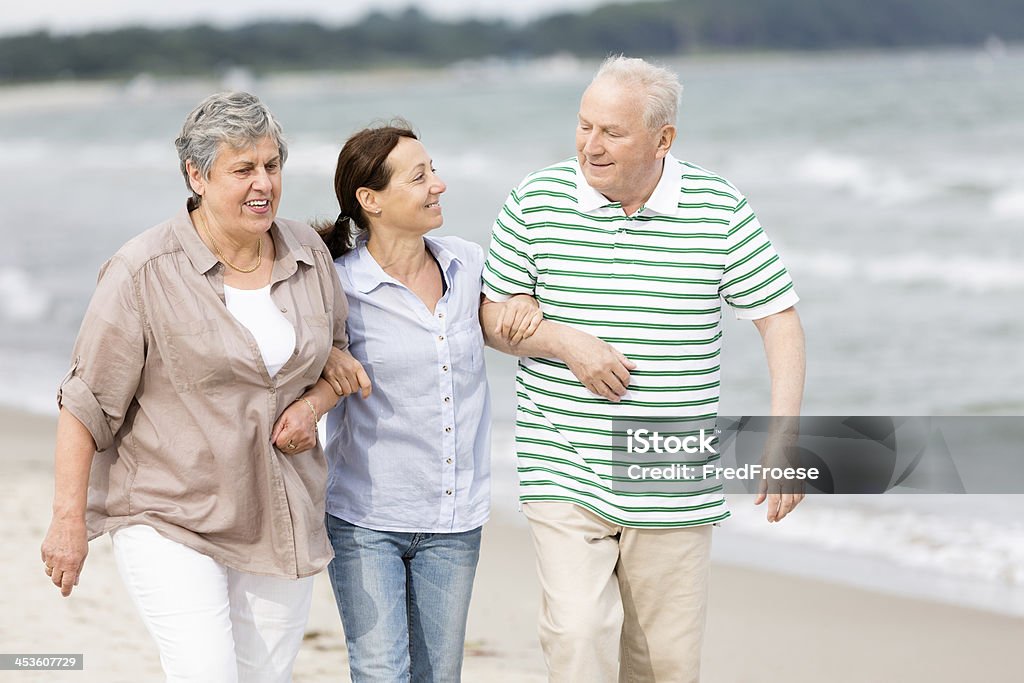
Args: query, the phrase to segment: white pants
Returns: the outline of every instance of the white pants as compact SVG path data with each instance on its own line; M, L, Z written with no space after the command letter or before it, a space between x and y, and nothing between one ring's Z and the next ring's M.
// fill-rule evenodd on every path
M147 628L157 644L167 683L286 683L291 680L292 667L303 638L312 597L313 576L297 580L253 575L224 567L211 558L164 537L147 525L132 525L112 533L114 552L119 572Z

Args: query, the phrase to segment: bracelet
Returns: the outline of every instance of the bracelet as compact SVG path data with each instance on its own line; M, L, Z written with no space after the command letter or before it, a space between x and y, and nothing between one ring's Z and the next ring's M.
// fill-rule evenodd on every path
M314 426L318 423L320 418L313 404L308 398L303 397L298 399L306 404L310 409L314 418Z

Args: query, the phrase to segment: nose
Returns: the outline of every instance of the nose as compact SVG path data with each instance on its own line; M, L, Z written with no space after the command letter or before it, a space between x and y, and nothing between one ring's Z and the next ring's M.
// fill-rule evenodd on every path
M269 192L272 186L270 175L266 169L262 167L257 167L253 172L251 185L254 190Z
M589 157L594 156L599 156L603 151L603 146L601 145L600 138L596 131L591 131L585 134L585 141L582 149L584 154Z
M440 176L434 174L433 181L431 188L431 193L439 195L444 193L447 188L446 183L442 180Z

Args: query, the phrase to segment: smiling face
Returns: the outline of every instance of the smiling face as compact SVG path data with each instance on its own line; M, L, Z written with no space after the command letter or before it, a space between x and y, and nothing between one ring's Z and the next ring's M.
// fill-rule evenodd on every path
M401 138L388 156L386 162L391 170L391 178L384 190L373 192L364 189L365 204L371 217L379 210L379 223L383 227L420 234L424 234L441 226L444 221L439 197L446 191L446 185L434 171L431 159L423 145L417 139Z
M189 162L187 166L190 182L196 193L203 197L200 207L211 228L240 240L267 232L274 220L280 200L282 186L280 153L277 144L269 137L264 137L251 146L236 148L222 142L207 179Z
M611 200L620 202L627 213L632 213L650 196L660 178L663 159L671 147L675 132L674 126L665 125L653 130L645 124L642 111L643 93L632 92L625 84L606 78L590 84L582 97L576 134L576 148L582 172L589 185Z

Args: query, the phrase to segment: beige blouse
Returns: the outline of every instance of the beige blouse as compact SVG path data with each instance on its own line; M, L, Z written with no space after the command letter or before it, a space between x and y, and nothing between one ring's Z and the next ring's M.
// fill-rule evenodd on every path
M319 379L331 346L347 348L345 324L347 305L329 252L316 232L303 223L277 218L270 231L277 252L271 276L271 297L296 330L295 354L271 379L252 334L231 315L224 303L223 266L201 240L185 211L129 241L103 266L74 348L72 366L58 391L58 402L89 428L97 447L90 477L87 522L90 538L130 524L144 524L224 565L250 573L293 578L316 574L333 556L324 528L324 500L327 472L322 446L296 455L284 455L270 442L273 425L282 412Z

